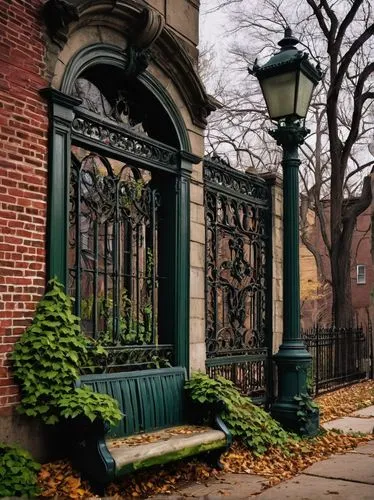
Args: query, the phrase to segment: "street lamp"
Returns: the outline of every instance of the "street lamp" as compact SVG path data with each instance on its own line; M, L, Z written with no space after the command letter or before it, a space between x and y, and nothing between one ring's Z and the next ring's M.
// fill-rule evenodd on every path
M283 341L278 352L274 357L278 370L278 396L272 407L272 415L286 428L300 434L313 435L317 433L319 425L319 415L308 395L307 379L311 368L311 356L306 349L300 334L300 291L299 268L299 187L298 170L300 163L298 156L298 146L302 144L309 131L303 126L314 88L322 77L320 69L309 62L307 54L298 50L295 46L299 41L293 36L290 28L286 28L284 38L278 43L281 48L267 63L260 67L256 63L250 71L259 80L271 120L277 121L277 128L268 132L283 148L283 213L284 229L283 252Z

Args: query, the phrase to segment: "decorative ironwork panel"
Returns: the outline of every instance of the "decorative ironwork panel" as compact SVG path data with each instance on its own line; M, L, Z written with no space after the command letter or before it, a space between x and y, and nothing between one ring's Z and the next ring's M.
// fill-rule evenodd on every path
M126 130L87 116L82 113L76 113L76 116L72 123L72 137L86 143L90 142L94 145L100 146L124 154L131 159L151 161L156 165L167 168L176 167L177 159L176 153L173 149L157 143L145 137L138 137Z
M232 380L240 389L242 393L260 397L265 395L266 388L268 351L267 324L268 317L267 304L267 256L269 240L268 227L270 202L267 185L261 178L236 171L220 159L204 160L206 239L206 339L207 371L214 376L219 374Z
M158 211L161 201L157 188L152 184L152 173L74 146L72 152L69 219L69 292L75 299L75 311L81 318L83 331L113 348L105 364L105 370L115 366L134 365L154 366L157 362L157 356L164 351L168 354L164 361L171 358L172 346L168 345L166 350L159 346L157 322L158 312L158 283L161 278L158 274L158 234L159 230Z
M75 118L72 123L72 137L83 144L97 147L110 153L125 154L130 161L135 159L139 162L150 162L154 165L171 170L175 169L177 162L176 149L156 139L154 132L161 129L166 124L158 125L157 130L149 117L159 114L156 109L147 109L146 102L142 103L142 99L135 99L134 91L129 88L114 88L106 95L91 81L85 78L78 78L75 83L73 95L81 100L81 104L75 112Z

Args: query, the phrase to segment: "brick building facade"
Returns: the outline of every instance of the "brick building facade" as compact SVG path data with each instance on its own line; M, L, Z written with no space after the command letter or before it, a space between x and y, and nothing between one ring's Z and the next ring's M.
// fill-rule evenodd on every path
M75 308L85 332L94 336L103 328L112 335L124 334L121 324L126 316L117 313L131 302L138 311L130 317L144 328L151 322L155 347L173 345L173 363L193 371L206 369L206 233L203 166L204 146L203 135L207 117L217 104L206 94L197 74L199 0L0 0L0 303L0 441L19 442L42 457L49 437L38 423L19 416L15 410L20 397L18 387L12 377L10 357L14 344L30 323L48 280L56 276L75 299ZM264 180L254 180L268 195L272 227L266 241L272 242L271 283L266 289L272 301L272 321L266 317L269 339L265 339L267 355L277 350L282 340L282 191L280 178L268 178L272 200ZM130 227L137 213L139 231ZM261 261L259 275L265 273L265 261ZM264 319L264 311L259 308L256 317ZM123 190L109 191L114 184ZM153 308L149 316L149 297ZM253 245L249 236L246 245Z
M372 260L372 207L370 206L358 217L352 240L351 281L353 320L355 324L367 326L369 322L373 322L372 295L374 280L374 272ZM310 328L316 324L325 325L331 325L331 312L332 298L329 286L323 286L319 280L315 259L305 246L301 244L300 253L300 267L302 296L301 320L303 328ZM314 212L310 210L309 217L310 230L309 237L322 258L322 262L327 276L329 278L329 259L315 216ZM326 206L326 219L328 222L328 206Z
M145 160L154 154L155 163L167 172L167 194L178 216L171 215L168 237L176 238L171 246L171 261L176 266L170 278L174 292L171 308L178 312L164 321L174 321L177 362L193 369L204 369L205 358L204 265L204 222L202 173L203 133L207 116L214 107L196 74L199 0L69 0L0 0L0 158L0 440L18 440L28 447L35 447L31 442L40 429L30 432L30 423L16 414L15 408L19 399L19 390L12 377L9 356L14 344L31 321L37 304L43 294L47 280L55 274L63 282L67 279L68 271L66 220L58 220L59 211L65 214L69 188L66 184L71 140L71 123L81 102L73 94L74 79L84 74L94 74L93 79L103 77L110 91L114 76L105 80L107 72L123 79L135 98L141 94L151 107L144 119L149 124L143 141L138 135L140 119L127 121L125 133L133 134L134 148L131 153L134 165L142 166ZM125 158L119 148L125 149L126 140L124 136L121 143L116 143L118 159ZM173 167L165 159L171 146L175 150ZM157 149L168 134L174 139L165 148ZM108 146L108 134L104 144L91 146L98 151ZM109 132L114 123L108 122ZM92 136L91 143L99 138Z
M0 415L10 415L18 397L18 390L11 377L7 355L32 318L35 307L45 289L46 222L47 206L47 137L48 131L47 104L39 94L39 90L47 86L45 38L40 20L41 1L2 1L0 12L0 110L0 147L1 151L0 172L0 313L1 320L0 341Z

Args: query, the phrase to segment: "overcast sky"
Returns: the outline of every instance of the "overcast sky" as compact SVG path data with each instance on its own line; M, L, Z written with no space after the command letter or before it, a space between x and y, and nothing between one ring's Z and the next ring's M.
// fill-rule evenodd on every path
M216 43L220 40L222 44L222 35L224 31L225 19L227 20L227 13L222 11L210 13L208 11L214 1L210 0L202 0L200 8L200 41L202 44L211 43L218 44Z

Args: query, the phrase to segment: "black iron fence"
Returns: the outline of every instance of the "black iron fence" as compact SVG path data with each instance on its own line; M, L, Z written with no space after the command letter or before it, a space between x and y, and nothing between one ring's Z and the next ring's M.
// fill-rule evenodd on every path
M316 395L342 386L351 384L370 377L372 374L372 331L371 327L340 328L330 327L326 328L317 326L311 329L302 331L302 336L308 350L311 354L313 358L312 365L312 370L309 376L309 381L314 394Z

